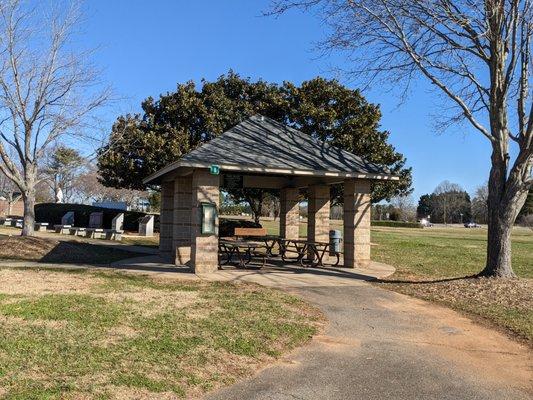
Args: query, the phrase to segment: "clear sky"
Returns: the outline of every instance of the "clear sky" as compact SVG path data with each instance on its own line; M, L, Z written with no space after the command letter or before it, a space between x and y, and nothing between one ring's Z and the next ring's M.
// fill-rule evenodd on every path
M145 98L174 90L177 83L204 78L212 80L231 69L243 76L274 82L291 81L297 83L317 76L338 77L333 71L335 67L347 67L346 61L340 54L322 58L312 47L327 33L317 17L296 10L277 18L260 16L268 6L267 0L91 0L85 6L87 10L82 45L99 47L95 57L96 64L103 69L103 80L110 83L121 100L105 111L104 122L110 126L119 113L139 112L141 101ZM422 194L431 192L443 179L458 183L471 193L488 178L490 146L485 138L466 125L443 133L437 133L434 127L434 115L446 111L442 99L429 89L429 85L421 83L412 92L407 101L400 105L396 95L375 87L364 93L368 100L381 105L383 115L382 128L391 132L390 142L407 157L408 165L413 167L415 201ZM353 88L349 81L340 77L341 82Z

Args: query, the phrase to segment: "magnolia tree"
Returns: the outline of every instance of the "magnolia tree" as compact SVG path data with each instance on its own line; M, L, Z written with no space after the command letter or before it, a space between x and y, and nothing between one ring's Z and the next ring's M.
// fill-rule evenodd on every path
M490 276L514 277L511 265L511 229L532 185L533 142L533 111L531 97L531 41L533 30L532 1L525 0L276 0L271 13L278 14L292 7L301 7L318 11L331 29L331 34L323 44L326 49L347 51L353 67L349 72L353 77L365 79L369 83L377 80L406 88L418 77L427 80L445 97L456 111L448 122L466 121L489 142L492 150L490 157L491 166L488 182L488 240L486 264L482 274Z
M85 138L89 115L109 98L108 89L98 90L98 74L87 61L89 53L79 52L76 46L72 46L72 36L79 20L77 4L60 2L50 3L46 2L11 0L0 0L0 170L18 187L24 202L24 222L22 235L32 235L34 228L34 209L39 162L48 149L67 135Z

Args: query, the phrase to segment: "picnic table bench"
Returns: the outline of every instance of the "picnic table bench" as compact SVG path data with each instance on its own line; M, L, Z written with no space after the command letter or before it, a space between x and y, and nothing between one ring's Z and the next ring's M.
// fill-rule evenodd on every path
M280 254L284 262L298 262L302 267L311 266L317 266L324 267L324 256L330 253L330 243L326 242L315 242L306 240L294 239L279 239L280 247ZM332 255L336 257L336 262L331 266L338 266L340 259L340 253L335 251ZM297 255L294 257L290 257L290 253Z
M265 248L264 244L258 242L239 240L235 240L219 239L219 253L227 259L223 260L220 260L219 265L227 265L232 261L234 254L237 258L237 268L246 268L255 257L260 258L262 262L259 268L263 268L266 262L267 254L268 253L259 251L258 249Z

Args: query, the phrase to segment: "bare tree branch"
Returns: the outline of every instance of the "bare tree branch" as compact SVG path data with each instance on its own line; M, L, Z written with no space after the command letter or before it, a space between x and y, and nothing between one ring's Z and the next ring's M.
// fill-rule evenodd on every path
M32 234L33 228L32 216L36 185L38 181L38 165L48 148L66 136L83 138L86 134L87 121L92 112L110 99L110 90L100 88L97 73L88 61L91 51L74 51L70 45L73 33L80 21L80 8L77 2L60 2L49 7L39 2L27 2L20 0L0 0L0 121L11 121L11 130L4 124L0 124L0 170L18 186L22 193L25 203L25 221L23 234ZM5 147L14 149L10 154Z

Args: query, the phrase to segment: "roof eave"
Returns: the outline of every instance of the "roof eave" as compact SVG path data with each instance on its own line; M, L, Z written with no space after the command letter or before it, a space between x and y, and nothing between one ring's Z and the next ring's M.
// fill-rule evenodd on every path
M353 178L379 180L388 180L397 181L400 179L397 175L382 173L343 172L339 171L325 171L303 170L288 168L257 167L225 164L219 164L220 171L272 174L290 175L297 176L313 176L332 177ZM154 173L143 180L144 184L156 182L165 175L181 167L192 168L208 168L213 164L195 162L177 161Z

